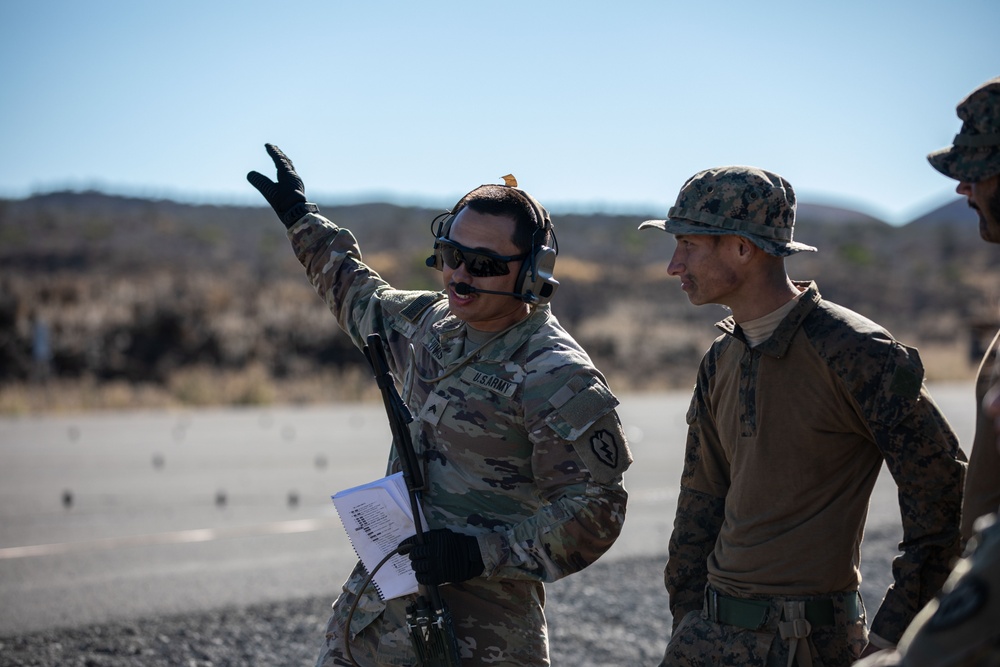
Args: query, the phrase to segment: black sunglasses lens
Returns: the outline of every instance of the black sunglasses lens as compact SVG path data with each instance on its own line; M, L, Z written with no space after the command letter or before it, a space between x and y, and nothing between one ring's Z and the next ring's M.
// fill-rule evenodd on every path
M456 269L464 263L469 274L475 277L488 277L506 275L510 272L507 262L485 254L461 250L449 244L441 244L442 261L451 269Z
M466 253L466 263L469 273L476 277L486 277L506 275L509 273L507 262L486 255L482 255L477 253Z
M442 244L441 251L442 260L446 266L454 270L464 261L461 251L451 245Z

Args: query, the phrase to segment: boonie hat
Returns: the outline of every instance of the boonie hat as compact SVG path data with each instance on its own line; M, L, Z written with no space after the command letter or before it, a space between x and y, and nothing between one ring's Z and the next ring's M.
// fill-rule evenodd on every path
M931 153L926 157L931 165L942 174L959 181L976 182L989 178L1000 173L1000 76L984 83L959 103L956 110L958 116L963 122L961 130L955 137L951 146Z
M681 189L674 206L669 208L667 220L646 220L638 228L656 227L674 235L690 235L703 234L743 236L769 254L782 257L802 251L817 251L815 247L792 241L796 204L795 194L791 185L779 175L758 168L746 166L727 166L704 170L691 177Z

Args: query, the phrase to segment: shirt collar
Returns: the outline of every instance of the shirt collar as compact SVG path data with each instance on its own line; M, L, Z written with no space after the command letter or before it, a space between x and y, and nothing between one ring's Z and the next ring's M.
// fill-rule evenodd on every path
M815 281L792 281L797 287L805 289L798 299L798 303L778 325L771 337L754 348L764 354L777 358L784 357L796 333L806 318L822 299ZM715 324L721 331L747 344L743 331L731 316Z

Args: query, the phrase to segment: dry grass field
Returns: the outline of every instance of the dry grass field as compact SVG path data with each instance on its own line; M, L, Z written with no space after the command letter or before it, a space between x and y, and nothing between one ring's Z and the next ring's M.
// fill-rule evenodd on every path
M366 365L308 284L271 209L182 205L172 202L121 198L94 193L55 193L22 200L0 200L0 414L90 410L365 400L376 397ZM788 273L795 279L816 279L824 296L882 323L904 342L920 349L930 381L965 380L973 376L981 338L995 330L1000 274L993 264L997 249L979 240L973 214L959 201L897 228L850 211L801 204L795 237L821 248L819 253L803 253L787 260ZM683 388L692 385L699 358L717 333L712 324L726 315L718 306L692 307L665 268L673 238L655 230L637 232L642 216L554 214L560 249L556 272L561 284L552 306L555 313L592 356L618 393ZM436 211L380 204L322 207L324 214L356 234L367 262L395 286L436 289L441 275L423 266L431 245L429 223ZM40 366L32 357L37 323L44 323L49 333L49 363Z

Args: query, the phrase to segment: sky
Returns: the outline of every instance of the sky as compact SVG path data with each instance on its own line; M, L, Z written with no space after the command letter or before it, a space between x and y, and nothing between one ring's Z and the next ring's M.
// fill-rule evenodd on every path
M1000 3L996 0L684 1L356 1L268 1L11 0L0 4L0 197L20 198L55 190L87 190L196 203L265 205L244 177L252 169L274 174L262 144L275 142L293 160L311 200L331 204L379 201L448 208L466 191L510 173L552 211L665 214L686 179L702 169L729 164L753 165L779 173L792 183L801 201L846 206L899 225L955 198L954 183L928 166L926 153L949 144L961 126L954 108L975 87L1000 73Z

